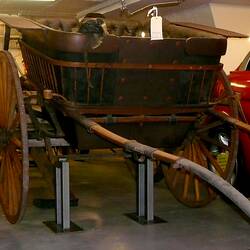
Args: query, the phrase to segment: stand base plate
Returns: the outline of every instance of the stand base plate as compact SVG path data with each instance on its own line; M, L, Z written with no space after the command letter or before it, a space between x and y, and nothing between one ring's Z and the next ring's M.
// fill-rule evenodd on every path
M124 215L126 215L126 216L140 224L143 225L155 224L162 223L166 223L168 222L164 220L159 217L155 216L154 215L154 219L152 221L148 221L144 216L139 216L135 213L128 213Z
M43 223L54 232L57 233L73 232L78 231L83 231L83 229L74 223L72 222L70 222L70 229L63 229L62 225L58 224L57 225L55 221L44 221Z

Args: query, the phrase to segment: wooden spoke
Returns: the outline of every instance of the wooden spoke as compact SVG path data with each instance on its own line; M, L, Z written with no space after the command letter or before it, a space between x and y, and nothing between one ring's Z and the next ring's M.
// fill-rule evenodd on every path
M196 176L194 179L195 196L195 201L197 202L201 199L200 192L199 182L200 182L198 178Z
M10 53L6 51L0 51L0 135L1 139L0 152L0 202L4 213L7 219L11 223L15 223L21 220L24 213L26 203L29 179L28 172L29 163L28 156L28 145L27 132L26 117L22 95L22 91L15 63Z
M222 125L224 123L221 121L216 121L210 124L208 124L202 128L198 129L197 132L198 133L204 133L205 131L209 131L210 129L218 127Z
M12 137L10 142L16 146L17 148L21 149L22 147L22 143L20 139L16 137Z
M174 172L174 177L170 179L172 179L174 181L171 183L171 187L172 185L175 189L178 179L178 178L180 174L181 170L177 169L179 170L172 171Z
M16 217L19 213L21 198L22 193L20 192L22 185L22 164L19 159L19 155L18 154L13 146L8 146L4 154L3 159L1 163L1 176L0 193L0 197L2 204L3 209L10 222L15 222L17 218Z
M182 144L178 148L176 154L177 154L199 164L200 165L219 175L223 178L229 180L234 168L238 143L238 130L223 121L217 119L212 115L207 115L205 114L199 118L200 123L195 125L193 130L189 132ZM170 168L164 168L164 172L166 183L170 190L177 199L184 204L191 207L197 207L206 205L216 197L215 193L212 187L197 176L183 169L182 170L169 167ZM232 94L230 87L230 83L224 79L224 85L228 98L224 97L226 108L232 117L237 118L237 106L235 101L231 98Z
M183 171L184 177L184 182L182 198L185 199L189 198L188 197L188 193L190 184L190 177L191 173L186 171L184 173ZM185 157L189 157L192 158L193 154L192 149L192 145L189 145L185 147L183 156Z
M213 195L209 195L208 187L207 184L202 181L199 177L185 170L180 171L176 169L170 168L164 168L165 179L170 190L175 196L177 199L186 205L193 207L203 206L208 203L213 199ZM198 141L195 136L192 141L185 145L184 153L182 156L207 168L208 166L207 160L205 155L203 154ZM176 176L178 176L178 181L176 181Z
M190 177L190 173L186 173L184 179L184 183L183 196L182 194L183 199L187 199L188 195L189 185Z
M207 159L206 159L204 154L202 152L200 145L201 144L197 142L197 138L195 138L196 140L195 142L197 143L193 143L193 151L195 155L196 153L196 160L197 158L196 162L199 162L203 167L208 168Z
M8 71L7 68L7 63L9 62L2 62L1 65L2 71L1 69L0 83L1 81L0 90L0 94L1 92L0 99L0 125L1 127L10 128L13 122L13 119L15 119L16 105L17 100L15 91L12 87L11 89L8 84L10 80L10 76Z
M204 154L209 160L212 164L215 169L221 177L224 177L224 173L225 174L223 170L217 160L205 146L200 141L200 145L202 149L202 151Z
M209 135L199 134L199 138L201 138L201 140L207 143L211 143L209 144L217 146L227 151L231 150L230 149L230 147L226 145L225 145L221 142L215 139L208 136Z

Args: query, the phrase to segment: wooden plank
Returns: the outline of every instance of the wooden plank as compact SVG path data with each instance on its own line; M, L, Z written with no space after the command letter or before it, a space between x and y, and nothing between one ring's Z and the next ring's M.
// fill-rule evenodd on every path
M33 21L29 19L27 19L23 17L18 16L0 15L0 21L1 21L11 28L20 29L42 29L42 27L37 24Z
M248 38L248 36L244 34L242 34L232 31L227 30L214 27L212 27L204 25L192 23L186 22L171 22L171 24L172 24L183 27L197 29L195 30L205 31L213 34L220 35L221 35L228 38L228 37L241 38Z

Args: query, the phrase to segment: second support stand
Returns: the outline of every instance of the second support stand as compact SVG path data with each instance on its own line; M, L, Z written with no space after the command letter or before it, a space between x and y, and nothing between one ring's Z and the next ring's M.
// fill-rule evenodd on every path
M126 215L141 224L150 224L167 222L156 216L154 216L154 178L153 161L149 159L147 159L143 162L139 162L137 168L137 185L136 208L136 213L131 213Z

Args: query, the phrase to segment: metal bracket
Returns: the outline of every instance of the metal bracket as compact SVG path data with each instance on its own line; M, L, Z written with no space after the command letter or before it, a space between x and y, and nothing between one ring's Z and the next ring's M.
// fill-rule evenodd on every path
M54 108L51 106L49 106L48 102L45 100L42 104L46 113L46 117L43 111L37 111L33 109L31 101L31 97L26 97L25 100L25 108L27 111L31 120L34 130L35 130L37 139L43 138L44 137L48 137L63 138L65 135L57 119ZM52 131L49 130L47 126L38 119L39 117L46 121L49 124Z
M59 158L59 163L60 163L58 167L56 167L56 212L55 210L56 221L47 221L43 223L48 226L50 229L56 233L67 232L79 231L84 230L72 222L70 220L70 197L69 176L69 163L66 158Z
M161 223L166 222L166 221L156 216L154 216L154 179L153 166L153 162L151 159L147 158L146 160L142 162L138 162L137 171L137 192L136 205L137 203L136 213L132 213L126 214L128 217L136 221L141 224L150 224Z

